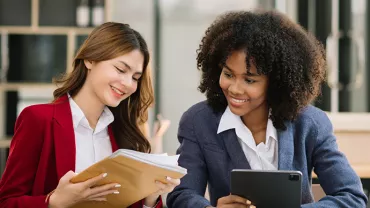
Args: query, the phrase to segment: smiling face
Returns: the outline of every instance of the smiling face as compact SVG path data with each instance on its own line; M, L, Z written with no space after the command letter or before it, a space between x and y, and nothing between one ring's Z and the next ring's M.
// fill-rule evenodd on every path
M102 104L107 105L105 106L115 107L119 105L121 101L127 98L134 93L137 89L139 81L143 72L143 68L144 58L142 54L139 50L134 50L130 52L120 56L113 59L108 60L99 62L91 62L86 60L84 61L85 65L89 72L85 83L98 98Z
M250 69L247 73L246 55L244 51L233 51L229 57L226 61L225 65L222 70L219 81L219 84L227 100L230 110L235 114L239 116L243 116L247 115L256 110L263 108L267 109L267 102L266 100L268 83L268 79L266 75L261 75L257 73L257 68L251 60Z

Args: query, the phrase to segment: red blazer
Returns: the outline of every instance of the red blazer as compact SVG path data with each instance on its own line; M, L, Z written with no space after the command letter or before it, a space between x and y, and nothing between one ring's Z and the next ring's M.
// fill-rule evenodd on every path
M75 140L71 110L67 96L64 96L54 103L36 105L25 108L18 117L15 126L15 132L11 142L9 155L5 169L0 182L0 208L47 208L49 204L45 203L46 195L56 188L61 177L70 170L75 170L76 153L75 148ZM109 133L113 152L118 148L110 128ZM130 206L132 208L142 208L143 204L142 200ZM160 198L156 208L162 207L162 201Z

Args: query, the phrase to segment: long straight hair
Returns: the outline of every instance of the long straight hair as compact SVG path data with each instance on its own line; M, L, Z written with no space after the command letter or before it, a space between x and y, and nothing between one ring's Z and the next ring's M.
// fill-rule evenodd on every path
M116 107L109 107L113 114L115 119L111 125L116 141L119 147L144 152L150 152L151 149L150 144L138 127L147 121L148 116L147 112L148 108L154 101L153 91L148 64L150 58L147 45L145 41L141 35L127 24L116 23L112 22L107 22L94 29L82 45L74 59L72 73L64 75L53 81L59 86L54 92L54 101L68 93L72 96L76 95L82 87L86 79L88 70L84 64L84 60L99 62L109 60L125 54L135 50L140 50L144 58L143 69L143 74L139 81L137 89L131 96L124 100Z

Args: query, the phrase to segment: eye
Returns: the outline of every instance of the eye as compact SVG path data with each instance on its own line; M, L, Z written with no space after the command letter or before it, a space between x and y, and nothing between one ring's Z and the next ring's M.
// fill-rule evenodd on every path
M245 79L245 82L248 84L252 84L256 82L255 80L249 79Z
M118 73L125 73L125 71L115 66L114 66L116 69Z
M132 79L136 82L138 82L140 78L137 78L133 77Z
M225 77L230 78L232 78L232 74L228 72L224 71L223 73Z

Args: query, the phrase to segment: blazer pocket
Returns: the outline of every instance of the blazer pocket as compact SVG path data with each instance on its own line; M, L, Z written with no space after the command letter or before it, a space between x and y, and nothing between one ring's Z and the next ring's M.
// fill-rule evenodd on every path
M224 150L220 148L217 144L207 143L205 144L203 144L203 148L204 150L223 154L226 152Z

